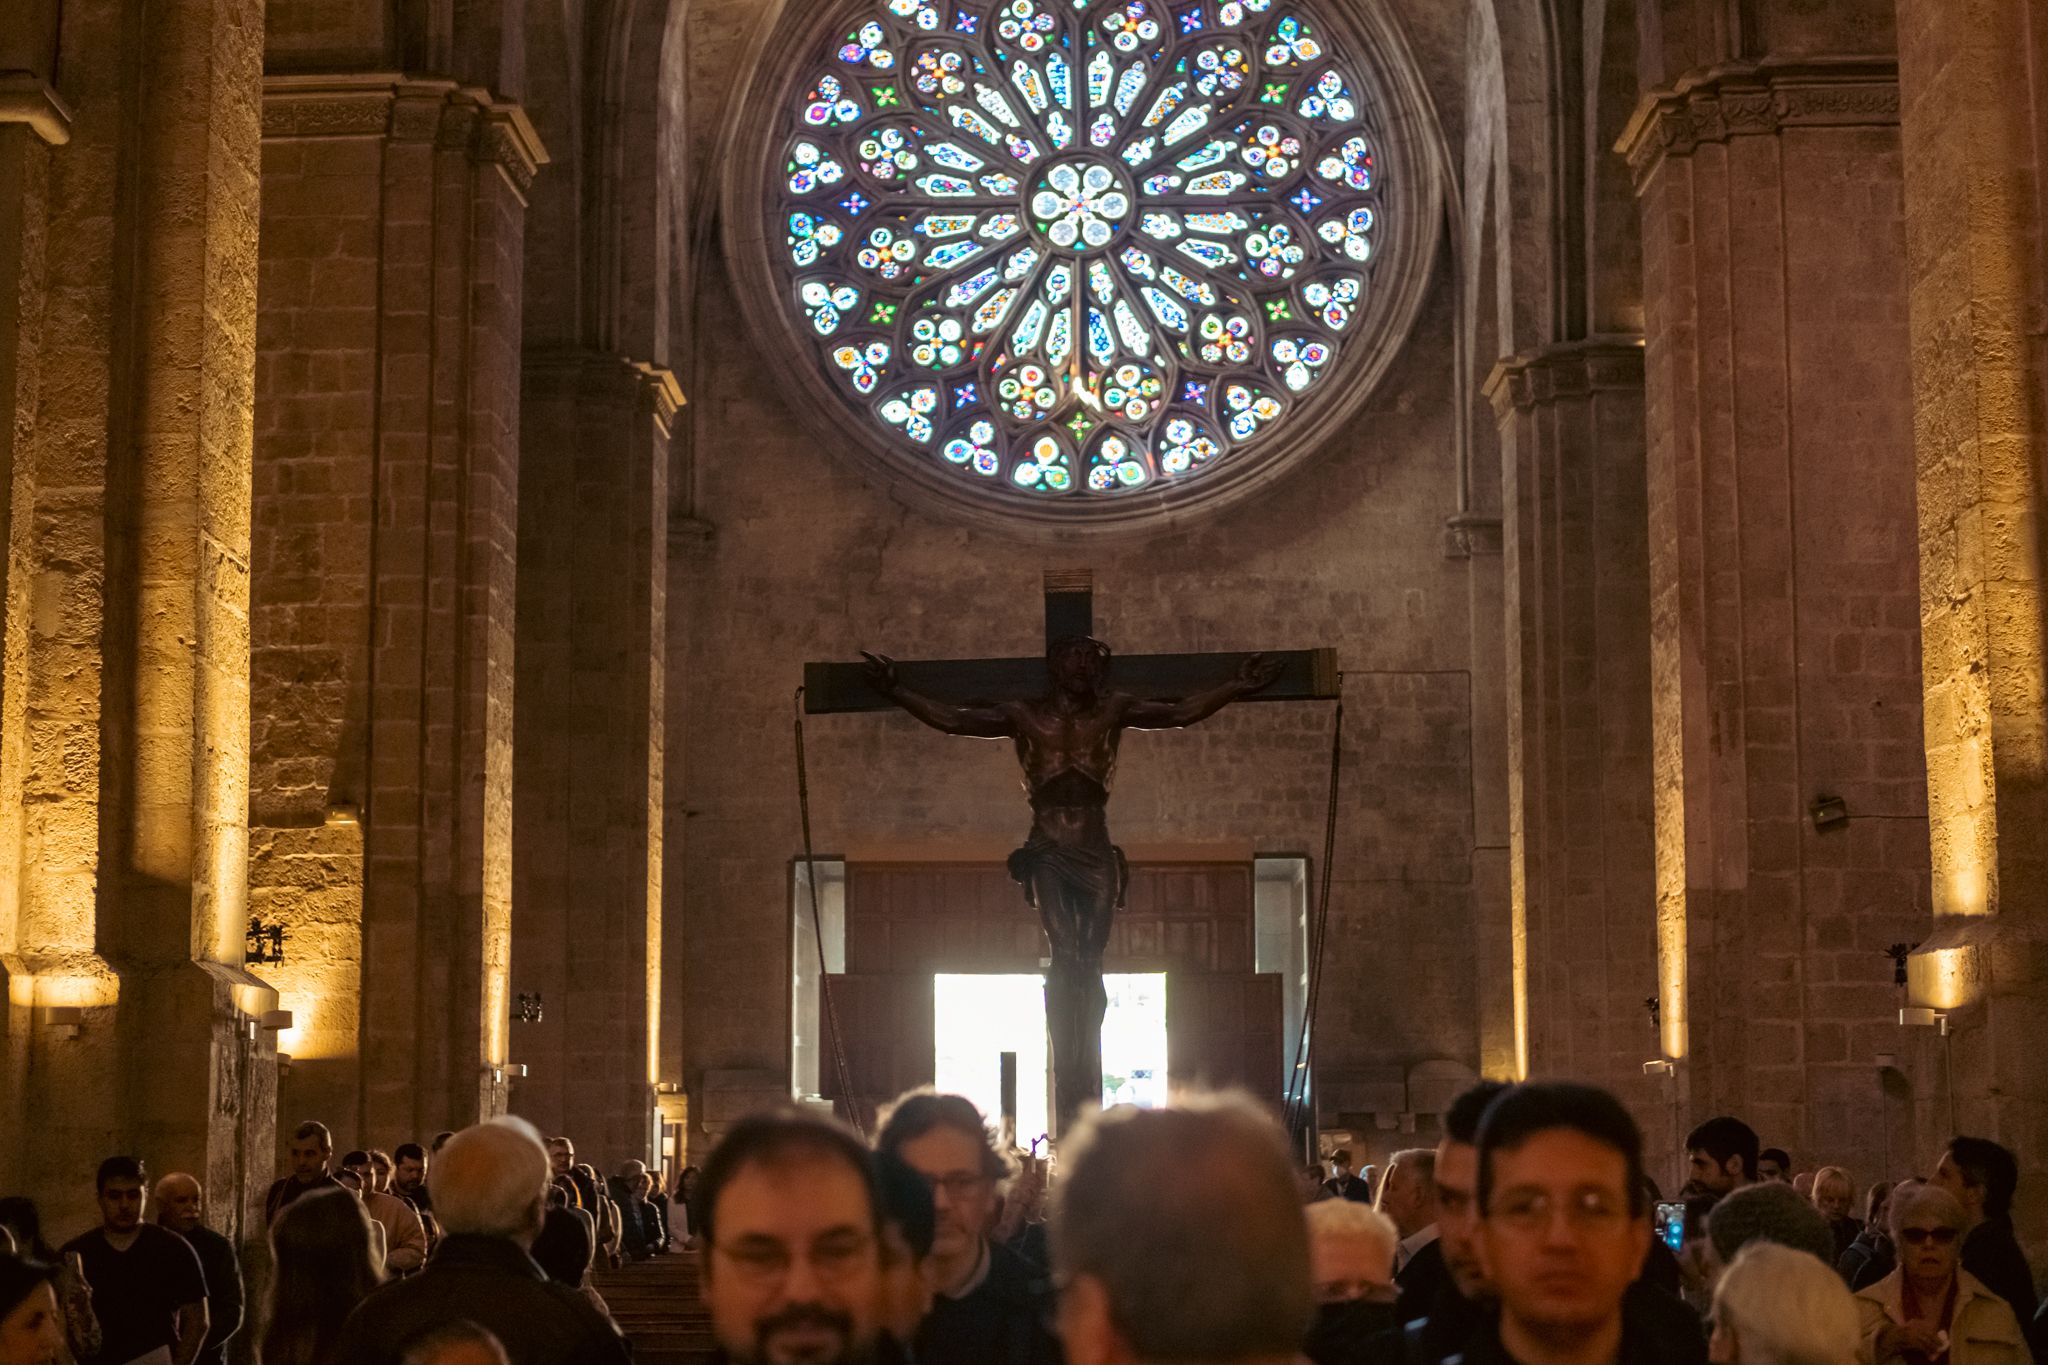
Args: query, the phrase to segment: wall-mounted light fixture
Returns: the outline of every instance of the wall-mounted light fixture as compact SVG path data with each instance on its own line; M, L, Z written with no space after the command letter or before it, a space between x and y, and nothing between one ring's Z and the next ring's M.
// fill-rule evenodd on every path
M1668 1059L1661 1058L1647 1061L1643 1064L1643 1074L1653 1076L1673 1076L1676 1071L1676 1064Z
M293 1063L292 1054L280 1052L276 1056L280 1075L289 1075L292 1069Z
M525 1079L529 1073L527 1064L507 1063L502 1069L507 1079Z
M256 916L252 916L246 933L245 966L277 965L282 963L287 930L281 923L266 923Z
M1845 799L1836 796L1822 795L1816 797L1809 809L1810 818L1816 831L1823 831L1845 825L1850 818Z
M51 1006L46 1009L46 1020L54 1037L67 1041L75 1040L80 1037L84 1016L83 1008L76 1006Z
M279 1009L265 1012L259 1019L260 1027L267 1031L279 1032L294 1026L294 1016L292 1011Z
M1949 1015L1945 1012L1926 1007L1906 1007L1899 1010L1899 1022L1902 1027L1934 1027L1938 1029L1940 1036L1946 1037L1949 1033Z

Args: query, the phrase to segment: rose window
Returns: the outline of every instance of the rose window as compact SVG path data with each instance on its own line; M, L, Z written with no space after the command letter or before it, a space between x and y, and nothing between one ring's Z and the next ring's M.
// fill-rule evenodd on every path
M850 11L802 78L778 141L769 237L791 321L816 347L838 398L898 457L995 498L1096 501L1197 483L1270 441L1345 384L1345 360L1370 309L1383 186L1377 133L1354 60L1314 0L873 0Z

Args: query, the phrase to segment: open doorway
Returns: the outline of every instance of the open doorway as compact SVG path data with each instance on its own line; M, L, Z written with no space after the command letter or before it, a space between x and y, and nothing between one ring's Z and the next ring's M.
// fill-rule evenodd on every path
M995 1122L1003 1112L1002 1054L1016 1054L1016 1117L1019 1146L1028 1147L1051 1126L1043 978L1035 974L939 974L934 977L934 1083L940 1091L965 1095ZM1106 975L1104 984L1110 1001L1103 1028L1104 1105L1163 1106L1167 1099L1168 1060L1165 973Z

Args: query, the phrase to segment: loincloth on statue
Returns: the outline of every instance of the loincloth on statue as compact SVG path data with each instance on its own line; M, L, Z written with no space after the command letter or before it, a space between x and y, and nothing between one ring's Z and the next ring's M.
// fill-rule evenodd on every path
M1048 873L1077 894L1076 898L1083 904L1107 904L1114 908L1123 907L1129 879L1128 863L1122 850L1106 840L1078 843L1056 839L1041 828L1034 828L1026 843L1008 858L1009 874L1025 889L1027 897L1036 906L1035 881L1042 874Z

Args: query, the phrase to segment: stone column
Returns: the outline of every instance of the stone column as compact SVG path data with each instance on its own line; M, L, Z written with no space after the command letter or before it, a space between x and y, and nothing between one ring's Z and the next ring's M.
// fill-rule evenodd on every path
M1895 73L1885 60L1811 58L1713 66L1645 98L1624 142L1636 177L1644 238L1657 921L1666 1055L1681 1061L1680 1104L1688 1119L1734 1111L1802 1158L1823 1153L1862 1173L1882 1170L1884 1122L1876 1058L1897 1052L1896 997L1883 947L1924 925L1928 852L1921 733L1904 238ZM1845 802L1847 821L1815 824L1820 797ZM1893 1146L1894 1175L1910 1169L1916 1155Z
M513 1026L514 1055L531 1070L512 1092L514 1111L596 1153L641 1154L650 1147L660 1002L669 440L681 394L669 372L590 349L530 349L526 356L520 501L519 625L513 989L543 997L544 1019Z
M41 311L33 393L24 393L16 322L14 430L10 439L4 696L0 696L0 887L7 909L9 1072L0 1085L27 1118L0 1178L44 1195L60 1228L90 1208L92 1165L110 1151L134 1151L158 1170L189 1169L210 1187L218 1223L237 1232L269 1178L275 1083L267 1043L251 1022L275 995L243 970L248 752L248 534L262 10L257 0L177 0L145 9L108 0L73 0L62 7L57 98L46 106L76 111L68 146L43 160L41 253L14 296ZM77 1007L83 1017L52 1023L48 1009ZM10 108L37 106L15 81ZM28 5L28 24L54 7Z
M340 1139L392 1144L502 1111L510 921L512 656L523 221L527 190L544 154L521 110L478 88L392 76L273 76L266 82L254 653L257 697L254 904L292 935L277 979L300 1025L283 1042L294 1057L284 1093L288 1112L336 1122Z
M1511 902L1527 979L1529 1074L1591 1080L1614 1089L1661 1127L1660 1087L1645 1081L1643 1062L1658 1055L1658 1039L1644 1001L1657 992L1650 764L1648 537L1644 462L1643 349L1632 337L1562 344L1503 360L1487 385L1500 425L1504 523Z
M1952 1127L1995 1137L2020 1154L2022 1232L2034 1241L2048 1234L2048 1065L2040 1048L2048 1023L2048 704L2043 640L2048 620L2043 584L2044 412L2048 365L2041 327L2048 310L2043 176L2048 137L2048 21L2032 4L1902 1L1899 12L1912 351L1934 927L1911 962L1913 1003L1949 1012L1949 1094L1928 1094L1921 1157Z

